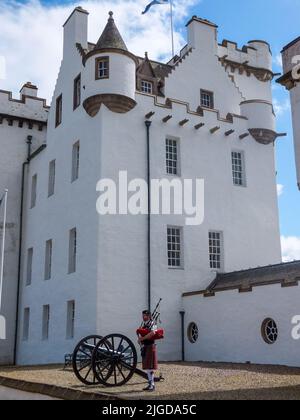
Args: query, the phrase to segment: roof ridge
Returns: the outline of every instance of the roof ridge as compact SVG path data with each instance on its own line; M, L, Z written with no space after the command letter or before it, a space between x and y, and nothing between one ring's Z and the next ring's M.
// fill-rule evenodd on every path
M299 264L300 266L300 260L296 260L294 261L286 262L276 263L278 264L273 264L251 268L234 271L225 273L219 273L218 272L217 277L221 278L220 277L230 276L234 274L243 273L245 273L251 271L253 272L254 271L266 269L275 268L280 266L281 267L285 267L287 266Z

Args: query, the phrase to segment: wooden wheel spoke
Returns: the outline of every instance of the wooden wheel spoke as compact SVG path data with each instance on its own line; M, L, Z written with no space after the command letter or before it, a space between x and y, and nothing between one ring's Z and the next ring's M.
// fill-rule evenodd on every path
M79 369L78 368L78 372L80 372L84 369L91 365L91 360L87 361L89 362L85 362L87 363Z
M84 379L86 380L87 379L89 375L92 370L92 366L91 365L87 373L88 374L86 374Z
M125 381L126 379L126 378L123 373L121 367L120 369L119 364L117 364L117 367L122 376Z

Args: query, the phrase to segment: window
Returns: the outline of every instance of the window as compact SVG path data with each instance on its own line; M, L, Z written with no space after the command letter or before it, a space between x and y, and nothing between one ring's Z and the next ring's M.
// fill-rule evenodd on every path
M49 332L50 316L50 306L48 305L44 305L43 307L43 311L42 328L42 340L48 340L49 336Z
M167 230L167 238L168 260L168 264L169 268L183 268L182 242L182 228L180 227L168 227Z
M147 82L149 81L142 80L141 83L141 91L144 93L148 94L152 94L153 92L153 83L151 82Z
M275 343L277 341L278 337L278 328L276 323L273 319L269 318L263 322L261 330L262 330L262 336L264 340L266 343L271 345Z
M70 230L69 237L69 266L68 270L69 274L76 272L76 265L77 245L77 231L75 227L74 229Z
M55 125L56 127L60 125L62 121L62 95L60 95L56 100L56 113L55 118L56 120Z
M215 232L211 231L213 232L209 232L209 250L210 268L213 269L218 269L218 270L222 268L222 236L223 236L221 232Z
M233 184L236 186L245 186L246 184L245 178L244 161L244 153L239 151L233 151L232 154L232 164Z
M67 303L67 328L66 335L67 339L72 339L74 338L75 322L75 301L70 301L68 302Z
M24 341L28 341L29 337L29 333L30 317L30 308L25 308L24 310L23 327L23 339Z
M199 336L199 332L197 324L196 324L193 322L189 324L188 329L188 338L191 343L194 344L198 341Z
M27 286L31 285L32 281L32 273L33 255L33 248L29 248L27 252L27 263L26 280L26 286Z
M109 78L109 57L104 57L96 59L96 80Z
M213 109L214 109L214 96L213 92L208 91L204 90L201 90L201 106L206 108Z
M167 174L174 175L179 175L179 160L178 162L179 149L178 140L174 139L166 139L166 166Z
M74 80L74 84L73 101L73 108L74 110L79 107L79 106L81 103L81 75L80 75Z
M73 145L72 156L72 172L71 181L73 182L79 178L79 171L80 153L80 143L79 141Z
M35 174L32 178L31 195L31 208L34 208L36 205L37 186L37 175Z
M51 276L52 262L52 251L53 247L52 240L48 240L46 243L45 256L45 280L50 280Z
M49 171L48 188L48 197L54 195L55 185L55 174L56 164L55 160L54 160L49 163Z

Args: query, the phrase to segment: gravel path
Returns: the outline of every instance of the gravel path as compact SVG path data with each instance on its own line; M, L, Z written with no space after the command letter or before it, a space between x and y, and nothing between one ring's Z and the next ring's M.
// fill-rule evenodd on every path
M243 399L258 400L263 399L272 400L276 399L295 400L300 400L300 368L293 368L270 366L224 364L189 363L164 363L159 366L161 372L166 380L157 384L157 390L155 394L148 394L141 391L145 384L144 380L135 375L129 383L121 388L85 387L78 382L71 371L64 371L61 366L10 368L0 368L0 376L65 387L88 392L101 392L107 395L129 399L147 399L206 400L227 399L236 400Z

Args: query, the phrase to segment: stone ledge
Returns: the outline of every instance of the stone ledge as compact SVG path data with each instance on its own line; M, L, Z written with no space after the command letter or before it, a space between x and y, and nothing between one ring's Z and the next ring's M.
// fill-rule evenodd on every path
M65 400L123 400L123 398L110 395L104 393L100 393L79 391L69 388L46 384L14 379L6 377L0 376L0 385L8 388L12 388L20 391L38 394L46 395L55 398Z

